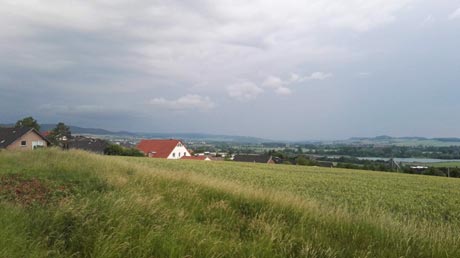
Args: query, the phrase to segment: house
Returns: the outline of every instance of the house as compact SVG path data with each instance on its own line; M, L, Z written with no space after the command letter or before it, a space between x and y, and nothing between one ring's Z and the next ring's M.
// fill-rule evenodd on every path
M170 139L166 140L164 139L153 139L149 140L141 140L138 144L136 148L143 152L146 156L151 157L157 158L176 159L180 159L185 156L190 157L191 155L185 146L180 140Z
M208 156L184 156L180 159L183 160L196 160L207 161L211 161L212 159Z
M242 162L262 163L270 164L274 164L275 162L272 158L272 156L270 155L235 155L233 159L233 161Z
M0 149L15 150L32 150L37 148L46 147L51 145L50 141L36 130L32 128L22 127L24 128L0 128Z
M71 149L79 149L91 152L102 154L104 154L105 151L109 144L107 141L101 139L85 137L83 136L77 136L70 139L66 142L66 148Z

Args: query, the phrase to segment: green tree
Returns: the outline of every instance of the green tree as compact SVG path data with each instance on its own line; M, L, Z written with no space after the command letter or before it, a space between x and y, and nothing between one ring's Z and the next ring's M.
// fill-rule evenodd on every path
M302 156L299 156L296 160L296 164L298 165L307 166L305 165L310 165L310 160Z
M28 127L36 129L38 131L40 131L40 126L37 121L33 117L29 116L17 121L15 125L16 128Z
M53 144L58 145L62 145L62 142L71 138L71 133L70 128L63 123L64 122L59 122L56 126L51 132L48 137L48 138Z

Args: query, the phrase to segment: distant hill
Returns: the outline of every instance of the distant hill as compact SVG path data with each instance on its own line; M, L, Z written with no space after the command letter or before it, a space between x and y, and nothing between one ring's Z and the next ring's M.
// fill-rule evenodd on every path
M348 144L371 144L388 145L411 146L417 146L421 145L426 146L447 146L460 145L460 138L437 138L415 137L412 136L408 137L394 137L383 135L385 136L369 137L353 137L349 139L329 142L329 143Z
M158 133L138 132L120 131L116 131L116 132L98 128L88 128L70 125L70 129L73 134L82 134L100 136L117 136L124 137L147 138L175 138L192 141L218 141L227 142L250 143L257 143L270 142L271 140L264 139L255 137L244 136L224 135L218 135L202 133ZM54 124L41 124L41 130L44 131L52 130L56 125Z

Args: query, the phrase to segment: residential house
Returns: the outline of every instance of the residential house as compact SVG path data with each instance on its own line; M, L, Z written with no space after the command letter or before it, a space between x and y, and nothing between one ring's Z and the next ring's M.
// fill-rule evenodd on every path
M22 127L24 128L0 128L0 149L15 150L32 150L38 148L47 147L51 145L50 141L33 128Z
M267 155L263 154L264 155L235 155L232 161L243 162L262 163L271 164L275 164L275 162L272 157L271 155Z
M96 153L100 154L104 154L105 150L109 145L109 143L105 140L94 138L87 137L83 136L76 136L69 139L66 143L65 148L72 149L78 149Z
M146 156L156 158L176 159L180 159L185 156L190 157L191 155L182 141L173 139L167 139L169 140L161 139L152 139L148 140L141 140L138 144L136 148L143 152Z

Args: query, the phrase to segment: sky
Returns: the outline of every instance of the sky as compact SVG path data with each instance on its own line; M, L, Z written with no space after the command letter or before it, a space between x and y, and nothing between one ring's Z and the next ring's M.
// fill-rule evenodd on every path
M42 123L63 123L87 127L144 132L192 132L254 136L271 139L286 140L342 139L349 137L385 135L400 136L460 137L460 2L448 0L233 0L170 0L166 1L146 0L0 0L0 123L11 123L29 114Z

